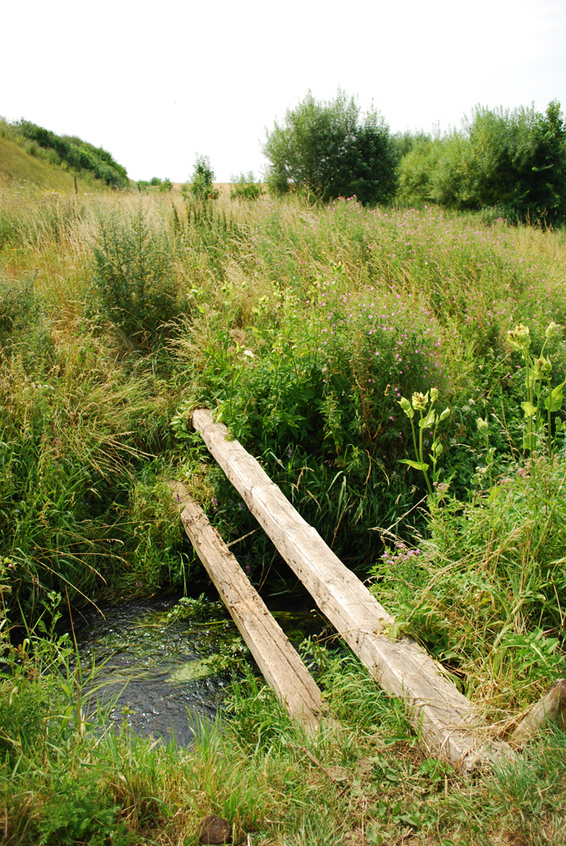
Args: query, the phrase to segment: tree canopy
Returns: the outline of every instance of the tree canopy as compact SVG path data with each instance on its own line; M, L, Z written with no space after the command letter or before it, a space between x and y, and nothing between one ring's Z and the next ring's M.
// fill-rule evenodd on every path
M537 113L533 108L512 110L476 108L462 131L436 138L420 137L403 159L400 168L400 196L402 200L432 202L459 209L497 208L503 214L515 220L549 222L560 222L566 218L566 126L557 101L548 104L545 114Z
M383 118L374 111L367 113L362 119L357 101L339 90L335 100L329 102L317 101L310 91L295 109L287 111L284 124L280 125L276 123L264 146L264 152L269 161L268 182L270 189L278 193L284 193L294 187L305 190L314 197L326 201L341 196L355 196L363 203L385 202L393 197L397 184L396 172L398 159L395 145Z

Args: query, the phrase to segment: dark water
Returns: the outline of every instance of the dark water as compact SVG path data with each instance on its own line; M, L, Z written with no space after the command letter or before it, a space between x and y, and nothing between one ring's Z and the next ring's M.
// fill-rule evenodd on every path
M99 606L105 617L94 611L73 622L82 666L85 671L93 661L97 669L90 707L94 710L97 699L117 727L127 726L137 735L154 738L158 743L174 739L179 746L190 745L203 723L213 722L220 710L233 673L242 666L242 658L255 666L234 624L221 603L201 598L197 600L156 599ZM323 620L318 614L299 610L287 611L283 609L274 614L294 644L309 634L315 634L322 628Z

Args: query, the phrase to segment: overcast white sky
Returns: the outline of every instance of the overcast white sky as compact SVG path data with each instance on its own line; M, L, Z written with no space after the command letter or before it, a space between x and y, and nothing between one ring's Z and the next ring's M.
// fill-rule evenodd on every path
M509 107L534 105L541 112L552 99L558 99L566 112L566 0L396 0L287 0L278 4L257 0L199 0L97 0L86 3L81 0L26 0L2 5L0 63L0 115L12 122L23 117L60 134L73 134L110 151L135 180L156 176L182 182L190 178L197 153L209 156L218 181L230 181L231 175L251 170L259 177L266 163L261 151L266 131L311 90L316 99L333 100L338 87L356 98L364 111L374 105L393 131L457 127L476 104Z

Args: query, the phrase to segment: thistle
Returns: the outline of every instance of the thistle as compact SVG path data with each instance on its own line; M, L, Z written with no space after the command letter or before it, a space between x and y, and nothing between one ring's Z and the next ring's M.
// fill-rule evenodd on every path
M400 462L423 472L429 495L433 495L433 484L437 485L439 476L438 461L443 452L443 446L437 435L439 424L451 414L448 407L439 415L434 408L434 404L438 398L438 392L437 388L431 388L430 393L423 394L419 392L413 393L411 402L403 396L398 402L411 424L415 455L417 460L404 459ZM428 473L429 465L425 459L424 450L424 430L433 428L433 439L428 457L432 465L432 484ZM414 420L416 411L418 414L418 439Z

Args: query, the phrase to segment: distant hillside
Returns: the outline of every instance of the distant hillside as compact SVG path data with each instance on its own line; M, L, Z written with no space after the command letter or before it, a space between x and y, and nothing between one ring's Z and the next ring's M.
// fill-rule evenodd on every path
M69 194L75 190L75 176L77 180L77 187L80 192L99 190L102 185L114 187L130 187L125 168L117 164L109 153L77 138L60 137L27 121L12 125L0 120L0 186L19 188L35 188Z

